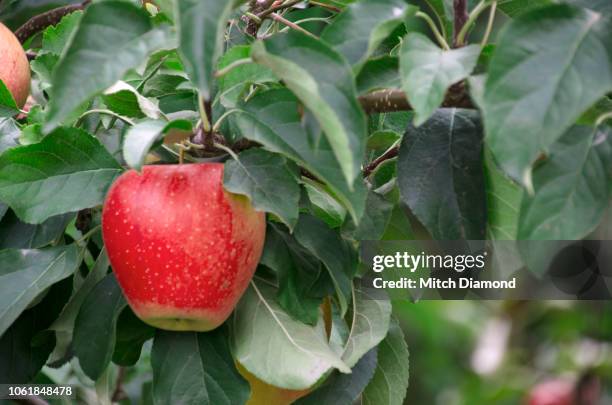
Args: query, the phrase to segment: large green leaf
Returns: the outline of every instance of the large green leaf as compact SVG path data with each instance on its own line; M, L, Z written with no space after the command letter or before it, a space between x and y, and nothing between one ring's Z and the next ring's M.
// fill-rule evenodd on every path
M499 9L505 13L509 16L513 18L537 8L552 4L554 3L554 0L501 0L498 5Z
M518 235L520 239L549 240L574 240L583 238L599 224L610 201L610 186L607 173L609 169L606 162L593 146L593 129L588 127L573 127L556 143L551 148L550 159L534 170L534 196L525 195L521 207Z
M402 201L407 205L435 239L443 240L470 239L479 240L485 237L487 219L486 214L486 201L483 168L482 133L480 119L477 111L453 109L439 109L430 120L420 127L409 126L400 147L398 166L398 182Z
M42 293L50 286L70 276L76 269L80 262L80 254L76 245L71 245L40 250L0 250L0 337L17 317Z
M113 273L110 273L92 289L83 302L75 322L73 345L74 351L85 374L93 380L97 380L106 369L111 360L114 351L115 343L116 324L121 311L128 305Z
M347 211L324 187L324 186L313 181L304 183L304 189L305 189L311 204L311 210L314 215L323 220L326 224L332 228L338 228L345 220Z
M316 258L300 245L295 240L287 231L277 224L270 223L267 228L265 246L261 260L261 264L268 267L276 272L279 285L278 294L278 301L281 307L294 318L315 326L319 318L319 308L325 291L318 291L316 283L321 273L321 264Z
M264 42L256 42L252 47L252 59L271 69L314 115L335 155L349 188L353 188L355 180L361 173L361 162L364 152L364 142L366 134L366 123L365 116L357 100L354 78L350 67L342 56L324 43L298 32L291 32L286 35L278 35Z
M23 312L15 322L0 336L0 380L4 384L21 384L32 383L34 378L45 364L55 344L54 336L46 329L55 318L70 295L72 281L68 278L50 287L41 302Z
M379 344L385 337L389 329L392 309L391 302L387 299L382 299L370 296L367 292L358 289L354 289L354 300L350 323L350 332L342 357L343 361L350 367L354 366L368 351Z
M75 321L77 317L82 304L94 287L105 277L110 265L109 258L104 247L99 255L93 267L78 288L72 295L64 307L59 315L48 329L56 333L57 345L52 356L49 360L50 363L63 359L67 352L72 341Z
M122 170L119 165L96 138L77 128L60 128L36 144L10 149L0 156L0 199L11 207L22 221L29 223L41 223L52 216L95 206L102 203L107 189Z
M19 113L19 108L16 103L10 91L0 78L0 119L4 118L11 117Z
M377 363L377 350L374 348L361 358L357 364L351 370L351 374L344 374L336 373L327 379L323 385L307 396L296 401L294 405L320 405L324 404L345 405L350 405L354 404L356 400L373 376Z
M369 240L379 240L383 235L391 218L393 208L393 204L377 193L370 191L367 198L365 211L363 216L360 220L358 227L350 219L343 227L343 231L348 232L356 241Z
M212 84L214 77L214 72L219 58L223 52L224 34L231 11L235 4L241 2L236 0L177 0L178 21L180 41L179 49L186 71L205 99L211 99Z
M117 321L116 328L116 340L112 359L113 363L126 367L133 366L137 363L140 358L144 343L152 338L155 333L155 329L138 318L130 308L126 307L121 313Z
M69 42L71 36L78 26L83 14L83 11L76 11L62 18L58 24L46 28L43 33L42 40L42 46L41 51L44 53L49 52L60 56Z
M0 154L4 152L4 151L13 147L18 146L17 140L20 135L20 130L16 123L15 119L9 118L0 118Z
M150 19L143 9L128 2L111 0L94 3L87 8L75 33L71 37L71 42L54 70L53 77L53 96L50 102L45 132L49 132L65 121L80 106L95 95L109 87L121 78L127 71L140 65L146 57L155 50L169 48L175 46L175 40L169 28L163 26L154 28Z
M57 240L63 234L65 229L69 222L73 219L74 215L66 214L53 217L38 225L26 224L19 220L11 210L0 220L0 250L5 248L26 249L31 249L43 247Z
M155 337L152 354L154 404L215 405L243 405L251 394L248 383L238 372L231 355L227 336L223 328L219 328L214 331L206 333L158 331Z
M239 111L232 116L239 129L242 136L262 144L268 150L285 155L329 185L336 197L346 206L354 220L358 221L364 211L366 196L366 189L362 180L358 178L353 182L352 192L346 183L339 164L326 138L321 138L316 146L309 141L307 132L301 124L299 112L299 105L295 96L285 89L279 89L261 93L239 106Z
M357 65L364 62L382 42L386 38L391 34L396 27L403 23L407 16L415 13L418 8L408 5L404 0L363 0L351 4L343 11L333 21L323 32L321 38L329 43L353 65Z
M490 63L484 98L484 119L488 143L497 161L505 172L515 179L529 185L530 168L541 152L547 152L551 145L592 105L612 89L612 29L609 19L594 12L565 5L554 5L534 10L511 21L500 37Z
M368 60L363 66L356 78L357 89L359 94L364 94L374 90L389 88L397 88L401 86L401 81L399 71L399 62L398 57L384 56L382 57Z
M292 389L305 389L312 386L331 369L336 368L345 373L349 373L350 369L329 346L322 315L314 327L295 320L282 310L275 300L276 290L263 283L252 282L235 309L232 321L232 351L237 361L258 378L277 387ZM282 359L282 361L269 361L272 359Z
M419 126L425 122L443 102L445 94L450 86L468 77L476 66L480 52L480 45L471 45L456 49L448 50L441 49L427 37L419 33L408 33L402 45L400 55L400 66L402 85L409 101L415 112L415 125Z
M403 333L398 323L394 319L391 323L389 331L386 337L379 346L378 351L378 365L373 378L363 392L362 401L363 405L402 405L406 396L409 380L409 354L407 345L404 339Z
M353 249L347 241L343 240L339 233L331 229L321 220L313 216L306 214L302 214L294 231L294 235L297 241L322 262L327 270L335 289L342 316L345 314L351 299L352 280L357 270L357 256Z
M516 240L517 236L518 223L521 200L523 195L523 189L518 185L508 178L498 169L489 153L486 152L485 161L487 204L488 220L489 238L497 240Z
M300 197L300 188L297 181L298 176L297 169L294 165L290 165L284 157L259 148L254 148L240 153L237 158L226 162L224 170L224 188L232 193L245 195L249 198L255 209L275 214L292 230L298 219L298 205Z

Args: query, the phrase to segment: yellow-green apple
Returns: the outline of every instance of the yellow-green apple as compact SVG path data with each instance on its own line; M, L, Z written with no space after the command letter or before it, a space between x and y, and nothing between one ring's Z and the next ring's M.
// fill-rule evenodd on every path
M22 108L25 104L30 91L30 71L28 59L22 46L11 30L4 25L0 23L0 78L4 83L12 95L16 102L18 107Z
M129 304L139 318L151 325L170 330L208 331L215 328L225 321L249 284L261 255L265 237L265 214L254 209L246 197L229 193L223 189L223 165L218 162L180 165L146 165L140 173L131 170L119 177L109 190L103 209L102 222L103 237L113 270Z

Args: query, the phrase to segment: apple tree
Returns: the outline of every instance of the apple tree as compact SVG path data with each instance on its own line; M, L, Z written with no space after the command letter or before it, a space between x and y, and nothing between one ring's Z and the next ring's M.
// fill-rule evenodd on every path
M51 3L24 19L22 1L0 1L0 18L24 47L16 53L11 32L0 35L0 73L0 383L79 383L79 399L91 402L139 400L159 404L348 404L402 405L408 390L408 349L389 300L374 299L358 286L365 269L358 253L363 240L576 240L591 236L610 237L609 223L603 222L612 194L612 7L608 1L564 0L251 0L110 0ZM204 332L153 327L139 318L112 269L122 267L102 230L102 211L112 217L116 211L104 202L112 185L129 170L146 173L150 165L167 168L203 164L223 165L223 191L265 215L263 251L222 325ZM200 205L181 204L153 188L139 198L160 198L155 218L205 216ZM191 171L189 193L207 198L213 189L205 171ZM188 239L207 232L190 228L171 231L170 250L184 251ZM121 261L155 263L155 252L132 252ZM206 217L211 230L233 226L214 215ZM31 63L16 74L6 68L26 56ZM208 244L194 242L189 251L213 254ZM20 99L29 86L31 94L25 107ZM145 214L136 208L125 224Z

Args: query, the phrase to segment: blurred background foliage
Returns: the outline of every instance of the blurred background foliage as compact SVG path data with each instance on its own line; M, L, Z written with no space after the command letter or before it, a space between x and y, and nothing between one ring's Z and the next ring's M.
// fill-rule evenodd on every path
M460 405L478 405L485 404L506 405L527 404L529 393L542 383L553 382L575 386L586 376L595 381L601 405L612 403L612 303L591 301L508 302L504 301L422 301L417 303L394 301L394 312L400 322L410 349L410 384L405 404ZM46 366L37 377L35 383L69 383L77 385L79 401L92 404L101 396L113 397L121 404L150 404L152 375L150 365L151 340L144 345L141 358L134 367L122 368L112 365L105 376L96 384L85 376L74 359L57 370ZM122 391L99 395L112 388L118 377L123 380ZM57 400L49 401L57 405L70 403Z

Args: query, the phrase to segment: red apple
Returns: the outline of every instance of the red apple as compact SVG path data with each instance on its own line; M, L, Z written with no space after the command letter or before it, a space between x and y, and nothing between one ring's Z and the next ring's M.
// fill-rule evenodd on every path
M0 23L0 78L11 93L16 102L18 107L22 108L25 104L30 91L30 69L28 59L22 46L13 33L7 27Z
M104 205L102 220L103 237L113 270L130 306L143 321L158 328L173 330L208 331L214 329L227 319L252 278L262 252L265 236L265 213L255 211L246 197L229 193L223 189L223 165L218 163L145 166L141 174L131 170L120 176L110 189Z

